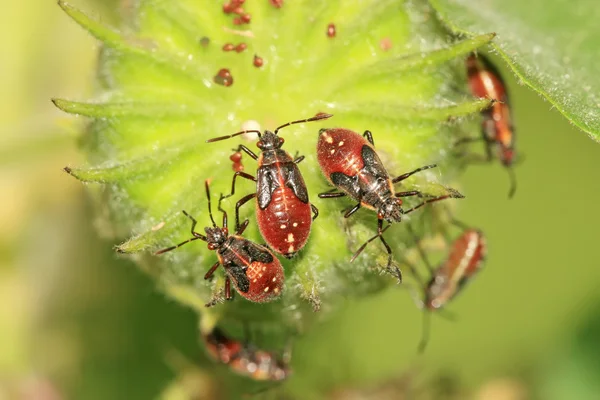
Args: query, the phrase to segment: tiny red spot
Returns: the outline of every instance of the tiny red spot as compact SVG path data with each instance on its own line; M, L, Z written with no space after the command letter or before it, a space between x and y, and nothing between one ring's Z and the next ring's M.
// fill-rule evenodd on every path
M235 51L239 53L240 53L246 50L247 48L247 44L245 43L240 43L235 47Z
M383 51L387 51L391 49L392 47L392 42L390 38L388 37L381 39L380 43L380 47Z
M243 171L244 167L241 161L242 159L242 155L240 152L236 151L229 158L232 162L232 169L236 172Z
M233 83L233 77L232 77L229 69L223 68L218 71L217 75L214 76L213 81L217 84L227 87L231 86Z
M236 48L235 47L232 43L226 43L222 48L222 50L226 52L231 51L232 51Z
M251 19L251 15L247 13L244 13L241 18L242 22L246 23L246 24L250 23Z
M229 14L233 11L234 5L230 2L223 5L223 12L227 14Z
M327 36L330 38L334 38L336 35L336 28L334 24L332 23L330 23L327 28Z
M243 23L241 18L236 17L236 18L233 19L233 24L237 25L241 25Z
M284 1L282 0L270 0L271 5L275 7L276 8L281 8L283 5Z
M262 67L264 63L264 60L260 57L258 55L254 55L253 65L258 68Z

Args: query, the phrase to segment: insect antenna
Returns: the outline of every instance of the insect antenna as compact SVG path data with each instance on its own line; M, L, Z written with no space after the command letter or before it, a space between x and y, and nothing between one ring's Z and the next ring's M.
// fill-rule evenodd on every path
M217 227L217 226L213 217L212 211L211 208L211 201L209 185L209 181L207 180L205 180L205 187L208 203L208 205L209 215L213 225L213 227Z
M194 237L190 239L189 239L178 244L161 250L155 252L154 255L158 255L171 251L184 245L190 242L197 240L201 240L206 241L206 237Z
M262 133L258 130L242 130L244 131L237 132L233 134L219 137L213 138L206 140L206 143L209 143L224 140L247 133L257 133L257 134L260 139Z
M227 229L228 225L228 220L226 211L222 208L222 201L225 197L221 192L218 204L218 210L223 213L222 227L226 229Z
M158 251L153 254L155 255L159 255L177 248L192 241L198 240L207 241L207 237L198 233L194 231L197 222L194 218L185 211L182 211L185 216L189 218L192 222L191 233L194 237L178 244Z
M277 134L279 130L283 128L291 125L300 123L309 122L325 119L327 119L333 116L332 114L331 114L320 113L315 116L311 118L289 122L280 126L275 129L274 133Z
M379 235L379 233L376 235L367 240L354 254L350 261L351 262L352 262L359 256L369 243L378 238L389 228L391 227L391 223L383 229Z

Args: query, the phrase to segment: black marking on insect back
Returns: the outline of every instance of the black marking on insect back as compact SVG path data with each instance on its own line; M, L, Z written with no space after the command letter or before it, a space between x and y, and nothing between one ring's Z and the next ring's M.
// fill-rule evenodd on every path
M371 175L377 178L389 179L389 176L376 152L368 145L364 145L361 151L361 155L363 159L364 166L363 169Z
M248 242L245 249L250 257L250 262L254 262L256 261L265 264L273 262L273 257L271 253L266 249L258 245L251 242Z
M247 293L250 288L250 282L247 276L244 268L238 265L232 264L227 266L226 270L230 275L235 282L237 289L241 292Z
M263 166L258 169L257 176L257 199L260 210L265 210L271 201L273 192L279 187L279 183L277 179L276 172L272 167L267 166Z
M295 163L289 163L282 168L284 175L285 182L286 186L290 188L294 193L297 198L304 203L307 204L309 201L307 189L304 181L298 168Z
M358 183L358 176L351 177L343 173L339 172L334 172L329 176L332 182L336 187L345 192L351 197L359 202L361 199L361 191L360 187Z

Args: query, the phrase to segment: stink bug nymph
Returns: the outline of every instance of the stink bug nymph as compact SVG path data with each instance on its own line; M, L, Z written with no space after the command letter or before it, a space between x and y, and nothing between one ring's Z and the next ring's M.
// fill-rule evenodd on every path
M287 378L291 373L291 369L289 365L291 356L291 352L287 349L282 356L265 350L259 349L250 343L246 343L229 337L218 327L214 327L210 332L202 335L202 339L209 354L213 359L229 366L232 371L236 373L250 378L256 381L281 381Z
M241 177L256 182L256 192L244 196L235 204L236 225L239 220L239 208L251 199L256 198L256 217L260 232L270 248L288 258L292 257L305 246L309 236L312 222L318 215L318 209L309 202L308 190L297 164L304 160L304 155L293 159L290 154L281 148L284 143L284 139L278 136L279 130L289 125L325 119L333 116L329 114L319 114L309 119L293 121L280 126L273 131L266 130L262 133L257 130L245 130L234 134L211 139L206 142L213 142L222 140L247 133L256 133L259 139L256 146L262 151L258 156L244 145L240 145L236 151L243 151L258 162L258 168L256 177L242 171L235 172L232 182L231 193L224 197L229 197L235 195L235 185L237 177Z
M468 282L480 271L486 256L487 246L484 234L479 230L470 228L454 220L454 224L463 228L463 232L451 243L448 256L437 268L433 268L418 240L416 244L420 254L430 274L430 280L425 282L414 266L405 262L412 274L418 282L423 292L423 300L414 299L418 305L424 309L423 334L419 347L419 353L424 351L429 339L429 312L440 310L459 294Z
M491 106L482 112L482 136L475 138L463 138L457 143L465 143L484 140L486 155L485 161L490 161L496 156L509 173L510 183L509 198L513 196L516 190L516 180L512 169L516 158L515 141L515 131L512 121L510 103L505 83L497 69L486 56L471 53L466 60L467 73L470 90L475 97L486 98L494 100Z
M382 236L384 220L390 223L401 222L403 215L414 211L427 204L449 198L463 198L461 194L452 189L448 189L448 194L436 197L431 197L419 204L407 210L403 210L401 197L413 196L426 197L427 195L415 190L395 192L394 185L419 172L436 167L435 163L421 167L392 179L384 167L375 149L372 135L370 131L365 131L362 136L352 130L338 128L320 130L317 148L317 158L322 171L328 181L336 187L339 192L332 191L319 194L319 198L331 198L347 196L359 203L345 211L344 217L348 218L362 207L376 211L378 222L378 237L385 247L388 254L387 268L389 269L392 261L392 252L390 247ZM364 248L364 244L353 256L352 262Z
M231 280L240 295L250 301L261 303L272 301L280 297L284 282L284 271L279 261L267 247L255 243L240 236L248 225L249 221L245 220L241 225L236 224L236 235L229 235L227 218L227 214L221 207L223 196L219 198L218 210L223 213L222 227L217 226L212 214L208 180L204 182L208 203L209 216L212 222L212 227L205 227L205 236L195 231L197 221L185 211L182 213L192 221L191 232L193 237L176 245L157 251L155 255L162 254L180 247L195 240L201 240L208 243L208 249L217 252L218 261L205 273L204 279L210 279L218 267L222 265L226 273L225 288L226 300L232 299L231 289Z

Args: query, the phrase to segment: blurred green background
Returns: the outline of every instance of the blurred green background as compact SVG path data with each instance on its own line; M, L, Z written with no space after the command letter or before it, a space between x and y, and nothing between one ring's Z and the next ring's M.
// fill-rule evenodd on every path
M521 86L505 71L512 97L519 147L526 160L516 168L518 188L515 198L507 201L508 175L498 164L469 167L460 183L467 198L460 202L459 218L484 230L490 247L486 268L449 308L459 318L453 322L433 316L432 338L425 357L414 356L421 331L421 317L406 290L395 289L361 302L347 304L340 313L296 342L293 365L297 373L288 384L295 392L324 390L336 398L357 398L353 386L371 385L375 398L397 398L402 389L387 397L377 390L394 383L416 387L415 398L443 398L453 387L458 398L493 399L594 399L600 391L600 261L598 201L600 186L593 160L600 160L600 146L574 128L544 101ZM63 115L51 105L50 97L83 98L92 91L97 43L63 14L54 1L5 3L0 22L0 227L0 399L113 399L192 398L182 393L201 386L199 398L217 398L208 374L214 368L196 342L196 315L163 297L133 264L112 252L113 243L97 237L84 186L60 170L66 165L79 163L74 137L85 121ZM90 1L77 3L108 18L128 2ZM250 385L240 377L239 385Z

